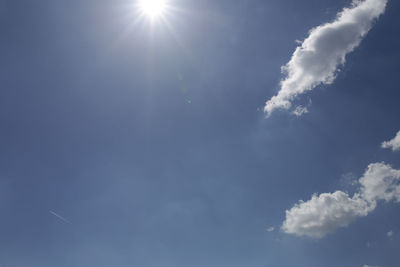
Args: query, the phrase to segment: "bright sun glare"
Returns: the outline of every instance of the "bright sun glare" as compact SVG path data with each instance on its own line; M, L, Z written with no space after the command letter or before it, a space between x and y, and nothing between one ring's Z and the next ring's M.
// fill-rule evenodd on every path
M166 5L166 0L140 0L139 4L141 9L143 13L152 18L154 18L160 16L165 11L167 4Z

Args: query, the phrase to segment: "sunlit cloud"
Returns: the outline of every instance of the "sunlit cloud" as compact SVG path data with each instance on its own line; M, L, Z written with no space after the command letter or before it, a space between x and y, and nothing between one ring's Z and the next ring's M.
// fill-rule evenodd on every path
M382 148L392 149L394 151L399 151L400 149L400 130L395 137L392 140L383 142L382 144Z
M360 43L372 27L375 21L385 10L387 4L387 0L353 0L351 7L343 9L337 16L333 22L324 24L312 29L311 30L308 37L299 45L293 54L291 59L286 65L282 67L282 71L287 74L286 78L281 81L278 94L267 101L264 110L268 117L276 110L281 109L288 110L292 108L292 102L298 96L312 90L317 86L321 84L332 84L336 77L339 67L345 64L346 60L346 55L353 51ZM298 116L304 114L304 109L296 110L292 113Z
M334 232L339 228L346 227L358 218L366 216L376 208L378 201L395 202L400 203L400 170L394 170L391 166L384 163L375 163L369 165L363 176L359 180L360 186L358 192L352 198L346 193L342 191L337 191L333 193L314 194L310 200L306 201L301 201L290 209L286 211L286 218L282 225L282 229L285 233L314 238L321 238L329 234Z
M341 191L337 191L333 193L326 193L319 195L313 195L310 201L301 201L289 210L286 211L286 218L282 226L282 230L288 234L293 234L299 236L307 236L313 238L321 238L330 233L335 232L338 228L347 226L358 218L360 217L367 216L369 212L375 209L375 204L367 202L358 195L351 197L346 193Z

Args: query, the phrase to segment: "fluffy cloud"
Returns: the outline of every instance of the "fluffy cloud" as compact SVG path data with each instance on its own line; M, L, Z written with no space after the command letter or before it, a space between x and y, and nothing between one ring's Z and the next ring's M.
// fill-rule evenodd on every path
M400 149L400 131L399 131L396 136L396 137L389 141L386 141L382 143L382 148L386 148L391 149L394 151L399 151Z
M314 195L311 200L305 202L301 201L292 208L286 212L286 219L282 226L282 230L289 234L294 234L300 236L306 236L314 238L321 238L328 234L333 232L340 227L345 227L359 217L367 216L369 212L375 208L375 205L369 203L357 195L352 198L347 194L341 191L337 191L334 193L326 193L318 196Z
M313 238L321 238L330 233L334 232L339 228L347 226L358 218L366 216L376 208L377 202L380 200L400 202L400 171L394 169L389 165L382 163L375 163L369 165L363 176L359 180L360 186L359 193L351 197L346 193L341 191L337 191L333 193L326 193L319 195L313 195L310 201L301 201L290 209L286 211L286 218L282 226L282 230L287 233L299 236L305 236Z
M362 197L368 201L384 200L388 202L391 201L400 202L400 170L394 170L390 166L383 163L376 163L374 164L370 164L365 174L359 181L361 185L361 191Z
M360 43L363 38L373 26L374 22L380 15L384 13L388 0L353 0L352 6L343 10L333 22L321 25L311 30L308 36L295 51L290 61L281 69L288 75L285 79L281 81L279 93L268 101L264 109L268 116L277 109L290 109L292 105L292 101L299 95L311 90L321 84L331 84L335 79L339 67L345 63L346 55L354 50Z

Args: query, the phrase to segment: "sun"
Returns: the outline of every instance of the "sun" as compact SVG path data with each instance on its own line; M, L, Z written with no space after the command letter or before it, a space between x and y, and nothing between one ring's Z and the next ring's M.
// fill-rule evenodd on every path
M166 10L167 6L166 0L139 0L139 6L141 10L143 13L151 18L155 18L161 16L164 12Z

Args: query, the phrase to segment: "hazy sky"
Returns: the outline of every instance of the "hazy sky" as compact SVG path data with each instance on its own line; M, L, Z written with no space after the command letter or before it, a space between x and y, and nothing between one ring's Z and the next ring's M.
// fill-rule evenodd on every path
M398 267L400 262L400 91L400 36L400 2L393 0L260 0L170 0L162 17L151 18L143 14L135 0L0 0L0 85L0 267L132 267L365 267Z

